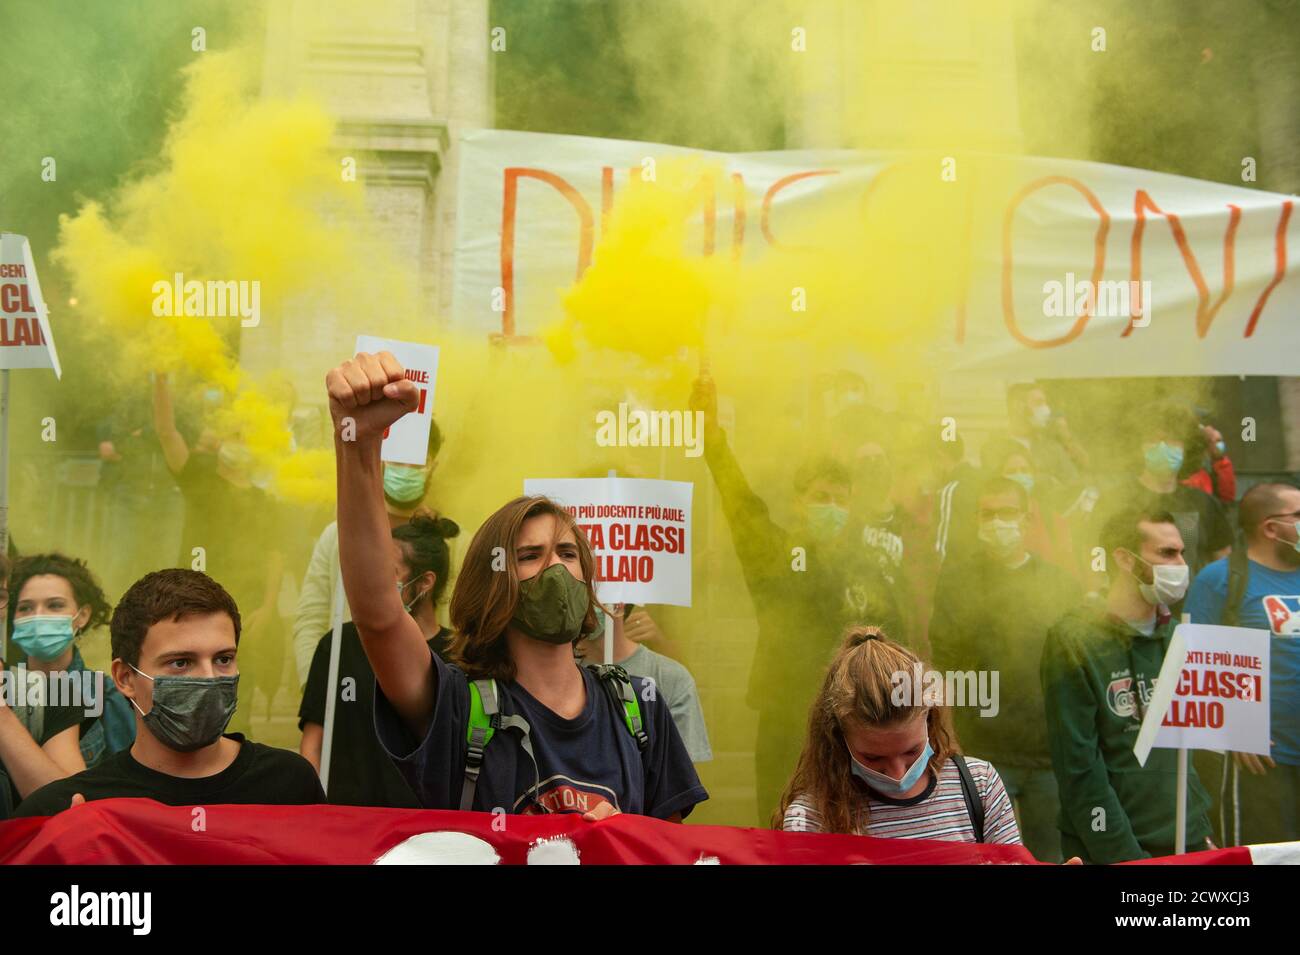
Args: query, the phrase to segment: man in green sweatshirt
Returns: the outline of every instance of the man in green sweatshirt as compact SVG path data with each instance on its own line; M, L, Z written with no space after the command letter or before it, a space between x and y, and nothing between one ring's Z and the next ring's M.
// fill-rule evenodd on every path
M1139 765L1132 750L1175 626L1167 606L1180 602L1189 582L1183 541L1171 513L1137 507L1120 510L1105 523L1101 534L1110 584L1104 607L1085 606L1067 614L1048 631L1041 666L1047 733L1061 798L1060 824L1064 856L1078 855L1090 863L1108 863L1173 854L1175 844L1176 750L1152 749L1144 767ZM1188 777L1186 844L1189 851L1208 847L1211 828L1207 811L1211 800L1190 765Z

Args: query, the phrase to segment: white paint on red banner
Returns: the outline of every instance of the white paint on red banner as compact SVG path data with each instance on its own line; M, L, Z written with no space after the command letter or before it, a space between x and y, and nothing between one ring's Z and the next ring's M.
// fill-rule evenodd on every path
M495 865L500 863L500 857L491 844L468 833L448 831L422 833L410 837L392 848L375 860L375 865Z
M529 847L526 860L528 865L580 865L580 856L577 847L569 838L562 836L557 836L539 840Z

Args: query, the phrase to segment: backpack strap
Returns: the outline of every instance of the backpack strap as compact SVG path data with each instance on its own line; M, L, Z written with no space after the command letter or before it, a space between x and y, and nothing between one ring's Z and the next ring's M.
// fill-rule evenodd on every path
M958 770L965 802L977 843L984 843L984 807L974 780L967 764L962 756L954 753L950 757Z
M645 731L639 703L632 688L631 678L623 667L614 664L602 665L594 667L606 693L614 707L623 714L625 724L637 743L638 751L644 753L649 744L648 735Z
M468 751L465 768L465 779L462 791L460 807L461 811L469 811L472 806L486 746L494 734L499 724L499 703L495 680L472 680L469 685L470 699L470 711L467 732Z
M1228 576L1227 593L1220 618L1220 624L1226 626L1238 626L1240 609L1248 585L1249 567L1244 540L1240 539L1234 541L1233 548L1228 558Z
M520 746L534 764L535 782L529 794L539 789L540 782L537 764L530 738L531 726L524 717L517 715L503 715L500 710L500 700L496 681L491 678L470 681L470 711L467 732L468 750L460 806L461 811L471 811L487 744L498 730L518 729L521 735Z

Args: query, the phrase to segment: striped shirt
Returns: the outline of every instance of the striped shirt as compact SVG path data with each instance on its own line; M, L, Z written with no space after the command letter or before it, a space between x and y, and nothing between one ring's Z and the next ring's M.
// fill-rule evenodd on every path
M862 804L857 807L852 834L886 838L928 839L972 843L976 841L956 764L948 759L936 780L931 775L929 785L920 795L906 799L893 799L860 787ZM1022 844L1010 799L999 776L991 763L966 756L966 762L983 802L985 843ZM787 807L782 826L783 831L806 832L824 832L821 816L801 794ZM865 829L860 820L864 807L870 813Z

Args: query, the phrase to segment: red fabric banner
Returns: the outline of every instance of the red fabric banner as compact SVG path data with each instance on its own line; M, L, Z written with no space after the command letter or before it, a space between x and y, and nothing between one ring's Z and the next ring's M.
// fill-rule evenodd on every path
M598 823L585 822L577 815L532 816L331 806L235 806L169 807L144 799L114 799L88 803L47 819L19 819L0 824L0 864L122 865L127 864L353 864L390 863L619 864L830 865L853 864L1036 864L1023 847L780 832L758 829L674 824L626 813ZM1180 864L1250 864L1250 852L1243 847L1147 861Z

